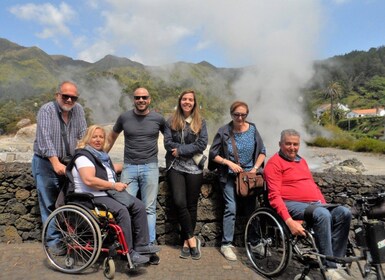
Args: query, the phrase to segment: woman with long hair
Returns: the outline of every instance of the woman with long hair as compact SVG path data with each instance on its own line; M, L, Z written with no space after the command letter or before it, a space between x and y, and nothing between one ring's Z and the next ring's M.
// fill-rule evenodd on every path
M203 154L208 142L208 137L205 120L203 120L200 114L199 107L196 97L196 93L192 90L186 90L180 94L176 110L166 124L164 134L164 144L166 151L166 163L168 184L171 190L174 204L177 212L178 219L181 229L181 236L183 240L183 244L180 255L181 258L190 258L197 260L201 258L201 243L200 239L194 236L194 232L197 218L197 207L200 190L203 180L203 168L205 156Z

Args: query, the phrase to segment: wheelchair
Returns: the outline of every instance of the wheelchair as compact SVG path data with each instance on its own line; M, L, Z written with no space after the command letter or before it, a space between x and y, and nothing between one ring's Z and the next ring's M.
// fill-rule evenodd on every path
M320 254L317 248L312 229L304 221L303 223L306 233L306 237L292 235L288 227L283 220L270 205L267 196L267 187L265 183L262 191L257 195L258 207L250 217L246 225L244 237L245 247L248 258L257 272L268 278L280 276L285 270L293 259L302 264L303 268L302 272L294 277L295 280L302 279L308 280L311 279L308 275L312 269L319 269L323 279L327 279L325 266L323 264L323 260L327 260L346 265L359 260L359 257L355 256L340 258Z
M129 249L125 240L121 227L116 224L111 213L105 205L101 204L96 204L93 200L93 195L85 193L71 193L66 198L66 204L58 208L51 213L44 224L42 232L42 240L44 251L51 265L56 269L62 272L72 274L76 274L81 272L92 266L98 259L101 253L106 253L103 263L103 272L105 277L109 279L113 279L115 275L115 266L114 257L120 255L127 259L129 271L135 268L130 258ZM53 241L48 239L48 230L55 233L60 238L58 243L56 239L53 245Z

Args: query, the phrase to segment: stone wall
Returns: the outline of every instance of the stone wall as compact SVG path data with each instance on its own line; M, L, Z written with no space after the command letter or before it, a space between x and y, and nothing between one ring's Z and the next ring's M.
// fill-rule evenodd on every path
M0 242L17 242L41 240L41 223L36 190L31 172L31 167L29 163L0 163ZM198 220L196 230L196 234L200 235L206 246L218 246L221 240L223 203L221 193L214 174L206 171L198 206ZM362 193L385 189L385 176L354 175L353 174L330 173L314 173L314 178L329 202L344 202L334 195L348 188L354 193ZM157 210L158 217L157 222L157 239L159 244L179 244L178 224L167 184L164 180L164 174L161 169ZM248 217L238 216L236 226L235 244L241 246L243 242L243 230Z

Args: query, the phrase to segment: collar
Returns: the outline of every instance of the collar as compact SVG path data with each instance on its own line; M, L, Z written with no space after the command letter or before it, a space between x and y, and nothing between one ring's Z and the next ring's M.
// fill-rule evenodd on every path
M192 121L192 118L190 114L186 119L185 117L185 122L189 123L190 125Z
M280 157L287 161L294 162L300 162L302 158L303 157L301 157L298 155L297 154L294 160L293 160L286 155L285 155L280 149L278 153Z

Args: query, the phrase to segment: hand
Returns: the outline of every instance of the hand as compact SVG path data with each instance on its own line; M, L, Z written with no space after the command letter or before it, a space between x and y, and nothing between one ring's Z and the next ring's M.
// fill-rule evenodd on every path
M126 189L128 186L128 184L120 182L116 182L114 187L115 189L116 190L120 192L126 190Z
M243 168L239 165L229 160L225 160L227 161L225 162L228 166L234 173L238 173L243 172Z
M306 232L304 228L302 226L301 222L293 220L294 219L290 218L285 221L285 222L289 228L292 234L295 235L301 235L306 237Z
M58 160L54 165L53 163L53 168L56 174L61 175L65 175L66 173L66 166L61 163Z
M178 157L178 153L177 148L175 148L170 151L172 151L172 155L175 157Z

